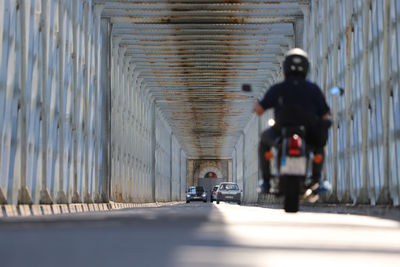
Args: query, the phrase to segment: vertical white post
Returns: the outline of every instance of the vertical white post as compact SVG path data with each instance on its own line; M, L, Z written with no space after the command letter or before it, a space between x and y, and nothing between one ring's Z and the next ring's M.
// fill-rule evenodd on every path
M100 73L99 71L101 86L101 109L100 107L101 115L101 137L99 141L101 141L102 148L101 171L102 169L101 196L102 202L108 202L110 197L111 168L111 129L111 99L112 101L111 92L111 85L110 76L112 68L110 67L111 59L111 54L110 23L108 19L101 19L101 38L102 48L100 52Z
M59 65L58 72L59 70L58 77L59 103L58 101L59 109L58 123L59 127L59 149L58 153L59 161L59 172L58 191L56 197L56 203L67 203L66 195L63 189L64 185L64 129L65 121L64 88L65 54L65 29L66 25L65 9L63 3L60 1L58 6L59 10L59 30L57 38L57 44L59 48L58 61Z
M138 79L140 72L136 70L133 76L132 93L132 102L131 106L133 115L132 138L133 144L132 143L133 159L133 170L134 174L133 179L133 186L134 188L133 193L133 197L135 201L138 201L138 162L138 135L137 131L138 127L138 115L137 111L138 95Z
M338 125L337 112L337 101L336 97L333 97L332 102L332 164L333 168L332 179L332 184L333 190L331 195L329 198L329 202L334 203L338 203L337 189L338 191L338 171L337 148L337 137L338 139L337 132ZM338 28L339 20L339 15L338 13L339 9L338 5L338 1L335 1L334 6L334 11L333 34L334 38L333 51L332 50L333 56L333 67L332 80L334 85L336 86L338 82L338 52L340 44L339 43L339 32Z
M144 123L144 119L145 121L144 114L145 93L145 90L146 84L144 81L141 86L140 93L140 126L139 131L140 141L139 145L140 145L139 153L140 165L140 194L141 200L143 203L144 199L144 193L143 189L145 176L144 175Z
M245 160L247 155L245 155L246 151L245 149L246 147L246 138L245 133L246 132L242 131L243 140L242 155L243 155L242 158L242 181L243 189L242 187L243 193L243 198L241 198L245 201L248 199L247 192L246 184L245 179L246 175L246 160Z
M118 201L124 201L125 183L126 179L124 171L126 166L125 161L125 144L123 128L124 126L124 108L125 110L124 103L124 93L125 79L124 81L125 73L125 54L127 48L123 46L119 48L118 74L119 84L118 82L117 94L118 114L117 112L118 124L117 128L118 134L117 133L118 154L119 176L118 180L119 192Z
M154 99L152 99L151 108L151 129L150 127L151 135L151 193L153 202L157 201L156 200L156 103Z
M309 35L310 17L310 9L309 5L303 5L305 6L301 6L301 11L302 9L304 19L303 26L304 26L303 33L303 46L306 51L310 50L309 49Z
M135 65L130 63L129 67L129 71L128 78L129 76L128 87L129 85L128 90L127 94L128 94L127 98L128 104L127 109L128 107L128 118L129 116L128 123L128 146L129 148L128 153L129 175L129 193L128 191L130 201L132 202L134 198L134 158L133 137L134 117L132 105L133 103L134 77Z
M20 108L21 124L21 136L20 143L21 141L20 181L20 189L18 193L18 204L32 204L32 200L29 192L26 186L27 166L27 79L28 57L28 50L29 32L27 29L27 24L29 21L29 10L30 4L23 0L19 0L20 10L21 51L21 93L19 103Z
M235 163L234 161L235 167L235 173L233 175L234 179L233 177L233 182L237 183L238 182L237 179L237 149L235 144L234 149L234 153Z
M317 30L318 24L318 4L319 4L318 0L314 0L313 3L312 7L313 13L313 23L314 35L312 47L313 51L312 50L313 55L312 60L313 58L313 66L312 79L315 81L317 81L318 67L318 48L317 50L318 44L318 34L319 34Z
M322 88L325 96L327 92L327 82L328 74L327 70L328 52L327 38L328 16L328 3L324 3L326 4L323 4L323 13L322 34L322 57L323 62L322 67L323 67Z
M352 82L351 54L352 44L352 31L353 25L352 21L353 11L353 6L352 1L347 1L346 4L346 62L345 71L346 79L345 102L346 138L345 161L346 167L345 171L346 187L345 192L342 199L342 202L347 203L352 203L353 201L351 191L351 140L351 131L352 117L353 115L351 102Z
M5 31L4 26L4 22L5 4L7 2L3 1L0 1L0 35L0 64L2 61L2 57L3 39L3 35Z
M125 100L124 102L125 94L126 79L125 81L126 74L125 61L124 55L120 60L120 77L119 98L119 104L120 110L119 119L120 121L119 126L120 136L119 134L120 154L120 162L121 170L120 174L121 178L120 188L121 196L121 202L125 202L126 192L125 188L126 176L126 156L125 151L126 153L125 140L125 129L126 127L124 119L125 119ZM121 49L124 50L124 48Z
M0 136L2 149L7 151L0 154L1 173L8 177L11 167L10 165L13 159L11 157L11 137L9 133L9 129L11 122L11 111L12 107L10 99L14 93L15 83L16 64L17 57L16 59L17 50L16 46L17 40L17 27L15 26L17 23L17 0L8 1L9 7L9 19L11 27L9 29L5 29L6 33L5 37L8 44L8 51L6 62L6 67L4 100L0 104L0 113L1 117L0 126ZM2 181L4 192L0 192L0 200L2 203L7 204L7 198L12 201L13 201L19 189L19 186L11 189L11 193L8 188L12 186L12 181L3 178ZM17 166L18 170L20 170L19 166Z
M95 23L94 21L95 33L94 41L95 49L95 75L94 79L95 95L95 99L94 103L95 107L94 111L95 131L95 151L94 155L95 169L95 191L94 201L98 203L102 202L99 187L100 171L99 156L100 150L101 132L99 128L99 115L101 111L99 100L100 86L100 61L102 60L100 57L100 47L99 43L101 42L100 33L101 13L104 7L103 5L96 5L94 9Z
M176 200L180 201L183 200L182 197L182 159L181 161L182 157L182 148L180 148L179 153L179 188L178 199Z
M327 68L328 60L328 46L327 42L328 20L328 3L324 3L322 6L323 10L322 27L322 90L325 96L326 96L327 92L327 88L328 72ZM326 164L323 165L323 171L324 175L322 176L326 177ZM325 146L324 151L325 149L325 155L327 155L327 149Z
M112 65L111 70L112 73L111 78L111 120L111 135L110 133L111 139L111 180L111 198L115 201L117 197L116 192L118 182L117 165L118 167L117 160L118 155L117 132L116 130L117 126L117 114L118 108L117 101L117 97L118 79L119 81L118 72L118 62L119 58L118 54L121 38L110 38L112 41L112 57L111 61Z
M84 128L84 186L83 195L85 203L92 203L93 201L90 195L89 190L89 140L90 136L89 131L89 117L88 113L89 105L90 76L90 65L91 55L90 57L91 47L90 22L91 22L91 6L89 1L85 0L84 5L84 21L85 43L84 47L85 51L84 76L84 84L83 88L84 92L84 121L85 119Z
M390 128L390 98L392 87L391 82L390 41L390 12L391 0L384 0L383 5L383 76L383 82L384 86L383 91L383 115L382 119L383 125L382 135L383 153L383 173L384 183L378 198L377 204L392 204L393 201L390 195L390 188L389 190L391 173L390 158L389 140L390 136L389 134Z
M2 61L3 39L3 33L7 33L6 29L4 29L4 19L5 5L5 1L0 1L0 51L0 64ZM3 107L1 107L0 112L0 148L3 146L1 138L2 136L3 114ZM6 204L7 202L6 198L2 190L1 184L0 186L0 204ZM0 153L0 162L2 161L2 153ZM0 99L0 100L2 104L4 100ZM2 168L0 163L0 173ZM6 88L1 89L6 91Z
M78 70L79 66L78 57L78 52L79 48L78 37L79 32L78 29L79 24L78 11L78 1L73 1L73 48L72 60L73 62L73 96L74 100L73 105L73 120L72 124L73 142L73 190L72 203L82 203L81 198L78 191L78 119L78 104L77 106L79 96L78 91Z
M170 193L169 200L172 201L173 199L173 176L172 178L173 170L172 172L173 166L173 141L174 135L172 131L171 130L170 139L170 175L169 173L170 181Z
M362 204L369 204L371 198L369 191L369 177L368 154L368 136L369 114L369 108L368 110L369 100L370 81L369 72L369 20L370 0L368 0L367 3L364 3L362 12L363 22L363 37L362 70L362 74L361 72L363 82L362 87L362 153L362 164L363 184L359 195L357 199L357 203Z
M123 70L123 77L124 85L122 89L122 104L123 110L122 114L123 122L122 120L123 126L122 140L123 152L124 171L123 176L124 180L123 187L123 195L125 202L129 202L129 179L130 181L129 172L129 153L130 153L128 145L129 145L129 131L128 133L129 127L129 110L128 112L129 106L128 98L129 90L129 61L125 56L124 61Z
M50 24L50 9L51 5L49 0L42 0L41 27L41 35L42 63L42 67L41 71L42 77L41 111L42 127L42 165L41 170L42 170L40 199L39 202L41 204L51 204L53 202L47 189L47 171L48 139L48 115L49 111L48 102L48 93L49 53Z

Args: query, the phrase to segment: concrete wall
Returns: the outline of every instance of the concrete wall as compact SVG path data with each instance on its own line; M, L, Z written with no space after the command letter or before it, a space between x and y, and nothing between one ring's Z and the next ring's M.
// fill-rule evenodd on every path
M195 185L193 186L199 185L199 179L203 179L205 174L210 171L212 171L216 173L218 177L222 181L227 181L231 180L230 175L229 167L230 167L229 163L233 161L229 160L201 160L189 159L187 166L187 175L186 179L187 183L187 187Z

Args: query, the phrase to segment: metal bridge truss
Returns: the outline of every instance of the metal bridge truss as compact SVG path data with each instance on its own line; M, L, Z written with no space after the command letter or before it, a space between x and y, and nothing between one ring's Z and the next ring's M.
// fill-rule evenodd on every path
M384 204L399 205L400 183L400 94L399 85L400 53L400 1L394 0L314 1L309 8L303 8L304 18L303 43L311 58L311 73L309 79L319 84L325 93L332 111L333 123L330 133L330 139L327 150L325 178L333 184L333 193L324 201L333 203ZM268 113L260 120L252 118L235 147L233 155L234 167L234 177L252 192L247 197L254 201L257 197L255 189L257 168L256 162L257 156L256 152L258 135L253 133L265 128L272 113ZM333 86L340 86L346 90L343 97L333 97L326 91ZM280 80L282 76L276 75L276 79L271 78L267 87Z
M126 47L120 46L121 38L112 34L110 20L102 16L104 5L98 3L106 1L28 0L0 0L0 203L43 203L102 202L110 200L125 202L141 202L181 200L186 187L186 160L189 155L161 109L155 104L154 96L147 91L136 65L126 55ZM400 57L400 0L313 0L301 1L304 18L296 21L295 38L288 47L302 46L309 52L312 62L310 80L317 82L325 92L332 111L333 121L327 153L325 176L333 185L333 193L324 201L333 202L399 205L400 183L400 102L399 79ZM253 202L257 200L256 188L258 181L257 145L259 133L264 129L271 113L257 119L248 109L247 124L243 129L232 150L233 179L241 185L244 191L244 201ZM279 65L273 65L277 68L269 77L259 93L283 78ZM346 89L343 97L331 97L326 91L335 84Z

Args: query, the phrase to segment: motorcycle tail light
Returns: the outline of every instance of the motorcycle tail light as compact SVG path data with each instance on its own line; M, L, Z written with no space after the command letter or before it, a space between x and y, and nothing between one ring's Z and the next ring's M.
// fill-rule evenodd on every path
M271 160L274 156L273 152L271 151L267 151L264 155L265 159L267 160Z
M323 158L322 154L316 154L314 157L314 163L319 164L321 164L323 160Z
M289 155L293 155L295 156L300 155L301 151L302 141L301 137L295 134L289 139L288 146L289 149L288 152Z

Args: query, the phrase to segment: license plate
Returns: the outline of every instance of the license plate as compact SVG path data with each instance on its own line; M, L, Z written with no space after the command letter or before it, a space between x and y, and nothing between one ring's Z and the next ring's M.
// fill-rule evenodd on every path
M280 170L280 174L283 175L300 175L302 176L306 174L306 169L307 165L306 158L304 157L282 157Z
M233 199L233 196L225 196L226 199Z

